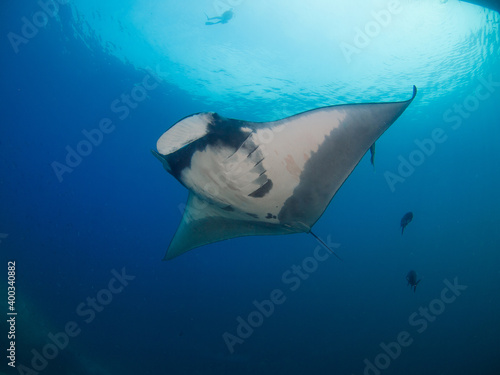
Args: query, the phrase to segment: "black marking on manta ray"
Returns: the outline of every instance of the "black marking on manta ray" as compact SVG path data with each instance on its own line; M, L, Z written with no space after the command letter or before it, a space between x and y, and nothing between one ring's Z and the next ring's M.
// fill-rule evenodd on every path
M271 214L273 213L267 213L266 217L264 218L269 219L276 219L277 217L278 216Z
M237 150L238 150L250 135L246 132L242 132L241 128L247 126L248 122L241 120L225 118L216 113L212 113L212 117L213 121L208 124L208 134L214 135L207 144L212 145L219 142L224 146Z
M233 149L235 150L225 159L229 159L235 155L242 147L245 148L245 144L247 140L251 137L252 134L250 133L242 140L241 144L237 145L239 146ZM240 132L238 133L244 134L244 133L241 129L232 129Z
M254 166L255 167L259 166L265 158L263 158L257 162ZM263 174L265 172L264 170Z
M253 192L247 195L254 198L261 198L265 196L271 190L273 186L272 180L268 179L265 184Z
M259 218L257 214L252 213L248 213L248 211L246 214L251 217L258 219Z
M171 168L171 174L180 181L181 173L184 169L191 167L191 163L192 155L197 151L204 151L208 146L217 147L225 147L234 150L233 155L238 150L250 135L240 129L246 121L224 118L213 112L212 116L213 120L208 125L209 131L207 135L186 145L173 153L166 155L161 155L168 163ZM185 117L190 117L195 115Z
M258 144L247 156L247 158L250 158L254 152L258 150L260 146Z

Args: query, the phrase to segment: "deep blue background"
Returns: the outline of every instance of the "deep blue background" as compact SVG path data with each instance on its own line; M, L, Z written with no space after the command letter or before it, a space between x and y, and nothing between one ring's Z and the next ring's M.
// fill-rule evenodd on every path
M210 107L174 85L163 82L122 121L111 110L109 104L141 82L147 72L122 62L98 48L92 48L71 36L69 8L61 7L59 24L51 23L15 55L5 36L10 31L19 29L20 16L33 14L34 4L19 5L9 0L3 7L1 30L0 233L9 234L0 244L2 264L13 258L17 265L17 364L31 365L32 349L40 351L47 342L47 333L62 331L68 321L77 321L82 331L41 373L54 374L222 374L226 373L293 374L362 374L365 357L372 361L381 351L379 344L395 340L400 331L409 331L414 341L382 374L499 374L500 289L498 217L498 188L499 94L497 90L455 131L442 118L444 111L465 98L451 95L423 107L418 101L430 93L421 90L415 103L377 144L376 173L365 156L314 229L316 233L339 244L344 263L330 257L294 292L281 281L283 273L312 254L317 244L310 235L240 238L205 246L166 263L161 260L180 219L187 192L161 166L149 152L160 135L179 118ZM287 299L231 356L221 336L225 331L235 334L238 315L246 318L253 309L252 301L266 299L274 288L283 290ZM415 149L414 140L429 137L435 127L444 128L448 138L393 194L386 184L384 170L396 171L399 155L406 157ZM111 118L116 127L60 184L50 164L64 161L67 145L74 147L83 139L82 130L96 128L103 117ZM76 306L106 287L114 270L123 269L136 278L88 325L76 313ZM455 279L468 287L421 335L407 321L411 314L440 296L445 280ZM405 275L412 268L423 278L415 294L406 286ZM399 219L411 209L415 218L401 237ZM498 57L483 69L499 82ZM4 373L17 373L5 365L6 359L1 360ZM479 82L473 79L468 92L472 94ZM0 336L2 350L7 343L6 333ZM254 113L240 113L239 118L254 118Z

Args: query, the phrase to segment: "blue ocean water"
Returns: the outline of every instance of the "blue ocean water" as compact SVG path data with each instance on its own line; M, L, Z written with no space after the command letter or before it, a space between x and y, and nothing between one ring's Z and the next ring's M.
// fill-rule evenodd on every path
M2 262L2 313L8 317L8 261L15 261L15 339L8 339L9 321L0 336L3 353L0 374L302 374L500 374L499 345L500 280L498 172L500 59L499 13L460 1L342 1L196 0L188 4L171 1L45 1L2 4L0 167L0 251ZM313 229L343 257L342 262L324 252L310 234L237 238L204 246L165 263L162 259L180 220L188 191L166 172L150 152L160 135L179 119L196 112L215 111L224 116L254 121L270 121L324 105L410 99L412 84L418 87L417 98L396 122L377 142L374 169L366 154ZM234 16L225 24L205 25L207 19L232 9ZM421 280L414 293L407 284L406 275L413 268ZM401 236L400 218L410 210L415 216ZM6 357L15 342L15 363Z

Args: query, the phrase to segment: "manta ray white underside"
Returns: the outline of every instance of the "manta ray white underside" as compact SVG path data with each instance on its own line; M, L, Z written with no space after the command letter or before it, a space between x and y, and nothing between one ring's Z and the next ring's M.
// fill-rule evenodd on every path
M171 259L194 248L211 243L236 237L254 235L272 235L308 232L320 217L337 191L370 147L404 111L415 97L417 91L414 86L412 97L408 101L396 102L338 105L315 109L276 121L259 123L225 118L215 113L200 113L189 116L176 123L159 138L156 151L151 151L162 163L165 169L189 190L188 202L180 224L164 258Z

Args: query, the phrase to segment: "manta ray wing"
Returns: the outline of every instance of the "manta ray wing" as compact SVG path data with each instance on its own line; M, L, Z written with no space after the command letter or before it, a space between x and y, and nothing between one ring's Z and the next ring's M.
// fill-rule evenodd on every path
M412 97L408 101L383 103L349 104L319 108L273 122L258 123L224 118L215 113L201 113L189 116L179 121L160 137L157 143L158 152L152 151L167 170L190 191L188 202L180 224L164 259L171 259L196 247L231 238L252 235L271 235L310 232L311 228L321 216L337 191L370 147L403 112L416 96L415 86Z
M219 207L205 200L201 199L191 192L189 195L188 202L179 226L174 237L171 242L164 259L168 260L178 256L187 251L197 247L215 242L237 237L255 235L271 235L295 233L294 229L271 223L255 220L250 217L238 217L241 215L234 215L232 211Z

